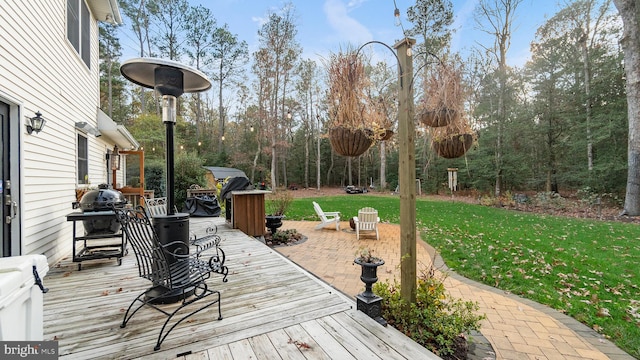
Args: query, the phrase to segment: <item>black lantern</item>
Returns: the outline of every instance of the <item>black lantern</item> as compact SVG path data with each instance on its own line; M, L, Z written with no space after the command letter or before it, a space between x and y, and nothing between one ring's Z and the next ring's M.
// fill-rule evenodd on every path
M111 170L120 170L120 157L119 150L117 145L114 145L113 153L111 154L110 159L110 164Z
M34 117L29 118L29 123L26 125L28 134L32 134L33 132L38 133L42 130L46 122L46 121L43 117L42 119L42 114L38 111L37 111Z

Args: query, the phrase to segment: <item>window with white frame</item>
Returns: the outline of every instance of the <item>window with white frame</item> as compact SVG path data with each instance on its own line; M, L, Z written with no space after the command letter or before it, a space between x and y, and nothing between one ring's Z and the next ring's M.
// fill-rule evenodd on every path
M79 133L77 135L77 169L78 179L77 177L78 184L84 184L88 183L88 142L87 137Z
M86 65L90 68L90 23L91 19L89 10L84 0L67 0L67 37L69 41L73 46Z

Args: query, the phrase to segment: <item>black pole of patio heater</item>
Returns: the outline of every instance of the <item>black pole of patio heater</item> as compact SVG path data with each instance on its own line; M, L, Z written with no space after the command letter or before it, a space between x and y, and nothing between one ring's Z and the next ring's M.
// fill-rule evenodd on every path
M170 122L164 122L166 129L166 149L165 153L166 159L166 168L167 166L166 175L167 199L167 215L174 215L175 203L175 188L174 165L174 154L175 150L174 146L174 123Z
M166 148L165 152L166 162L167 211L167 215L171 215L175 214L175 192L174 159L175 150L174 141L174 129L176 121L177 98L183 94L184 90L184 76L181 70L171 67L159 67L154 70L155 80L155 88L163 97L162 111L163 123L165 124L166 142Z
M174 158L175 146L173 143L173 131L175 123L165 121L164 124L166 129L165 142L167 148L165 150L165 157L167 161L167 215L173 215L176 203L175 191L176 187L175 176L174 172L175 162Z

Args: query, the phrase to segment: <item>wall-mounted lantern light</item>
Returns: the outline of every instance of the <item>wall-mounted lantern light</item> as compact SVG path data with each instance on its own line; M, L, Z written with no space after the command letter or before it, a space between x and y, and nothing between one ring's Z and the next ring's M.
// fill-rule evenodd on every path
M42 115L38 110L35 115L37 116L29 118L28 119L29 121L26 125L28 134L32 134L33 132L38 133L43 129L46 122L46 121L43 117L42 119Z
M110 157L110 164L111 170L120 170L120 162L121 158L119 152L118 146L114 144L114 148L112 153Z

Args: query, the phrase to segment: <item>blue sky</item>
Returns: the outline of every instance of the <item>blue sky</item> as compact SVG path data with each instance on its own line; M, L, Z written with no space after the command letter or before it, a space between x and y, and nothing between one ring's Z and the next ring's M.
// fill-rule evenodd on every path
M303 48L302 58L319 59L347 44L359 46L370 40L381 41L391 46L402 37L402 29L394 24L394 0L298 0L293 2L295 8L298 39ZM189 0L193 4L200 4L211 9L219 25L227 23L230 31L249 44L250 53L258 48L257 31L267 18L269 11L277 11L282 8L285 2L281 0ZM512 42L508 55L508 63L513 66L522 66L529 57L529 44L534 38L536 29L558 10L557 0L523 0L518 9L514 23ZM454 51L467 51L479 41L486 46L490 46L493 39L477 29L477 25L473 17L473 9L478 0L453 0L456 32L452 43ZM135 56L135 42L130 42L131 37L123 37L122 42L124 47L123 60ZM414 2L407 0L396 0L397 5L403 15ZM389 51L378 47L374 51L381 54ZM405 28L411 27L408 21L403 17L403 24ZM129 28L126 17L124 29Z

